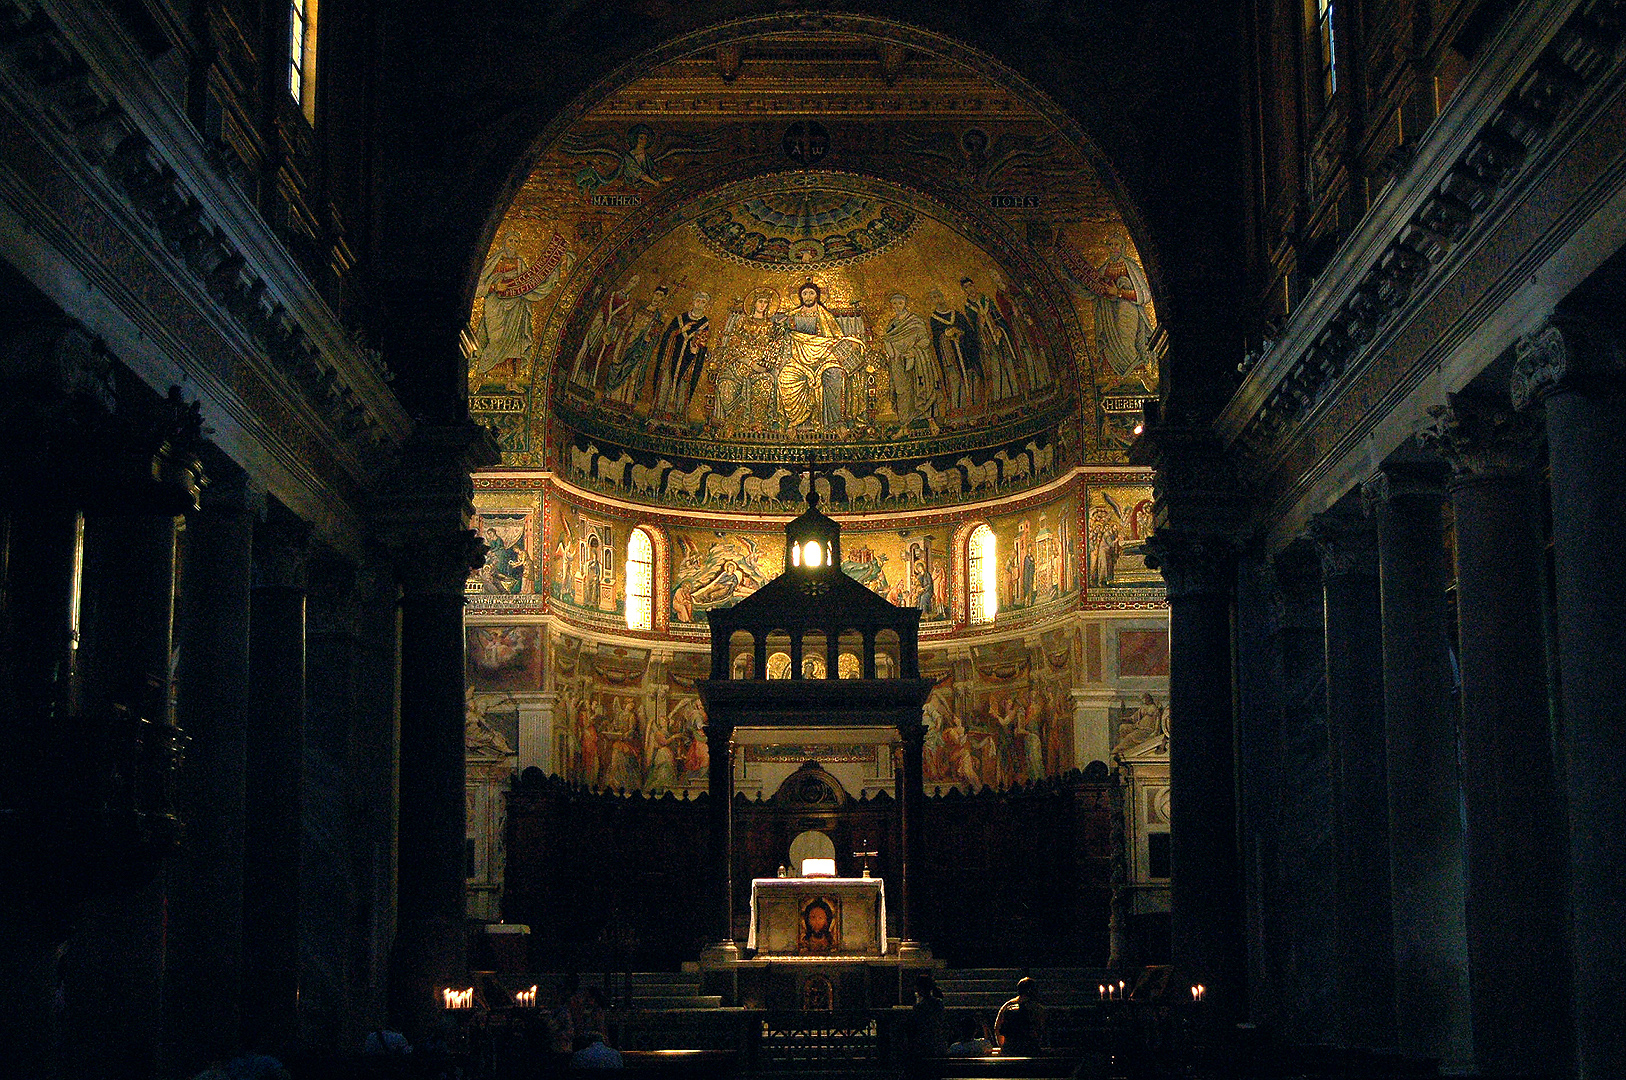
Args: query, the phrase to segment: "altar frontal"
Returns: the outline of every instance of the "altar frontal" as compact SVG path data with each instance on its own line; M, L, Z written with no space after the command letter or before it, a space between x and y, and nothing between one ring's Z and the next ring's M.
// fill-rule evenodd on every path
M752 881L751 917L747 946L761 956L880 956L886 951L884 882L879 878L759 878Z

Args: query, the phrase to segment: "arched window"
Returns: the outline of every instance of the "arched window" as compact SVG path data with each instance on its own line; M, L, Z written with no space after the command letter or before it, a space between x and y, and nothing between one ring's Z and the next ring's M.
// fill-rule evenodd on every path
M973 623L993 622L997 611L997 560L995 548L995 536L991 528L985 523L977 526L970 535L968 546L968 574L969 620Z
M626 560L626 594L625 611L626 627L635 630L648 630L652 627L653 604L653 544L647 531L640 527L633 529L629 537Z
M316 44L316 0L289 0L288 79L288 88L291 96L310 123L314 124L314 99Z

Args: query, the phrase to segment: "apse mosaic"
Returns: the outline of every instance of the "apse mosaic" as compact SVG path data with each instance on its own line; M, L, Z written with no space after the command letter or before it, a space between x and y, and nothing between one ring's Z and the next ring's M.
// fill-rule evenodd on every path
M913 118L909 100L822 115L818 160L773 115L774 88L724 108L727 91L702 64L679 59L616 92L555 135L492 236L465 335L472 414L497 429L506 465L555 467L568 444L635 456L647 468L666 458L676 471L722 462L750 464L759 480L814 453L836 461L928 462L938 471L1031 440L1054 451L1056 465L1121 462L1145 400L1156 393L1162 342L1148 270L1088 153L1075 136L957 62L935 61L947 81L920 94L944 102ZM1041 479L1036 471L1004 482L1027 487Z
M669 454L779 462L802 459L810 449L837 460L891 459L959 445L986 445L1051 428L1076 410L1070 381L1056 379L1052 365L1061 333L1031 290L972 240L921 210L896 201L906 193L862 178L825 175L746 186L718 206L703 198L655 242L600 270L563 341L570 343L584 318L579 347L559 364L551 405L556 416L581 435Z

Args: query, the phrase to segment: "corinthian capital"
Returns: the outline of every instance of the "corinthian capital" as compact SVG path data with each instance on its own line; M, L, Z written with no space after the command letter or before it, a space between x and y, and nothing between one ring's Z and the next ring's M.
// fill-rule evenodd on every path
M1626 355L1617 337L1590 319L1568 314L1556 314L1544 327L1518 341L1510 389L1514 407L1522 410L1558 392L1605 393L1620 392L1626 372Z
M1164 579L1168 596L1172 599L1201 595L1226 595L1234 591L1238 545L1227 535L1197 535L1159 528L1146 541L1148 567L1159 571Z
M469 572L484 563L485 543L468 525L473 512L471 470L500 462L500 455L490 431L471 422L449 425L419 426L404 446L382 496L372 508L376 534L407 595L461 597Z
M1349 576L1377 577L1379 570L1376 524L1367 517L1354 513L1331 511L1314 516L1306 533L1315 546L1320 562L1323 580Z
M1420 444L1437 452L1451 465L1454 475L1460 480L1485 479L1518 475L1530 468L1539 444L1539 432L1528 414L1517 412L1501 403L1459 394L1449 396L1447 404L1429 409L1430 421L1416 433Z

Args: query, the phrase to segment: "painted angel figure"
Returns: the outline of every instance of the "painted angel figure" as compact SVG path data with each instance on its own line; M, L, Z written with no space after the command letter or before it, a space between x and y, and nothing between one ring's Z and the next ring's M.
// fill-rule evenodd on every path
M664 146L656 148L654 132L646 125L638 124L629 128L624 138L625 146L611 144L624 141L606 134L591 136L567 135L560 146L569 155L606 159L612 164L609 172L600 172L596 165L588 165L577 174L576 183L581 194L590 194L600 187L619 181L632 188L639 185L657 187L673 178L660 172L661 163L680 156L713 153L721 147L720 137L714 133L696 134L682 141L668 140Z

